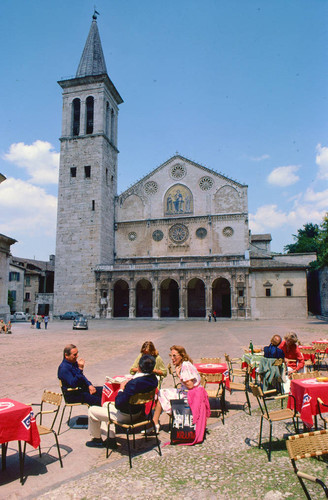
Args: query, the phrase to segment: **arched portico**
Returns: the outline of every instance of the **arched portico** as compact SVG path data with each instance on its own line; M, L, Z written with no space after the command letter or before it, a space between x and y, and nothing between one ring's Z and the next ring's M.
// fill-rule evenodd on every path
M187 291L187 297L188 317L205 317L206 312L205 305L205 284L200 278L194 278L189 281Z
M120 279L115 283L114 288L114 317L129 317L129 284L125 281Z
M160 289L160 317L179 317L179 290L178 283L174 280L170 278L166 278L161 284Z
M231 317L231 295L230 284L228 280L224 278L218 278L213 282L212 289L212 308L216 313L217 317Z
M152 317L152 286L149 281L145 279L141 279L136 286L136 317Z

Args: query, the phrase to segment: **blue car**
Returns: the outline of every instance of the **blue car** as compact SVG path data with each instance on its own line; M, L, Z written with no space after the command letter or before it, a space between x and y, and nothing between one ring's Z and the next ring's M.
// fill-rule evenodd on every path
M60 319L63 320L74 320L82 316L82 314L77 312L66 312L62 315L60 315Z

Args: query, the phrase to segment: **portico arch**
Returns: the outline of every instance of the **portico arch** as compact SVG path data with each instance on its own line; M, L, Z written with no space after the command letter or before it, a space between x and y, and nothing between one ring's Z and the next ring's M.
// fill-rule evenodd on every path
M200 278L194 278L189 281L188 286L187 292L188 312L188 317L205 317L206 310L205 309L205 284Z
M231 317L231 293L230 284L228 280L224 278L218 278L213 282L212 289L212 303L213 309L216 313L217 317Z
M152 317L152 287L151 283L147 280L143 278L137 283L136 288L136 317Z
M174 280L170 278L166 278L161 284L160 291L160 317L179 317L179 290L178 283Z
M114 317L129 317L129 286L127 282L121 279L115 283L114 288Z

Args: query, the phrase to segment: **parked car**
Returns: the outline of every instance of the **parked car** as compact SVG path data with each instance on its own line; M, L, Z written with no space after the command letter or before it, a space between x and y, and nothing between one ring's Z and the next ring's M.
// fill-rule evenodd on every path
M27 321L28 319L26 313L22 312L15 312L12 317L12 321Z
M73 325L73 330L78 329L83 329L88 330L88 321L86 317L81 316L75 319L74 318Z
M73 320L77 319L77 318L82 316L82 314L77 312L66 312L62 315L60 315L60 319L63 320Z

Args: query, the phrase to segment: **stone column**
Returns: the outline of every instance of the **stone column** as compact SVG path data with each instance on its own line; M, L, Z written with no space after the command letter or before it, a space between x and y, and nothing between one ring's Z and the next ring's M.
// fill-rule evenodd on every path
M152 315L153 319L159 319L159 296L158 281L158 277L154 277L152 291Z
M114 290L112 286L112 285L111 281L109 284L108 293L108 298L106 314L106 318L109 319L113 318L113 314L114 296Z
M86 131L86 102L85 100L81 100L80 106L80 128L79 135L85 135Z
M129 318L135 318L136 300L136 289L134 279L132 280L131 278L130 282L129 291Z
M187 289L186 289L184 276L182 273L179 277L179 319L185 319L187 314Z
M233 318L237 318L238 316L238 309L237 298L236 279L236 273L232 271L231 276L231 288L230 292L231 300L231 317Z
M211 277L210 275L206 275L205 282L205 304L206 318L207 320L208 316L212 314L213 307L212 298L212 290Z

